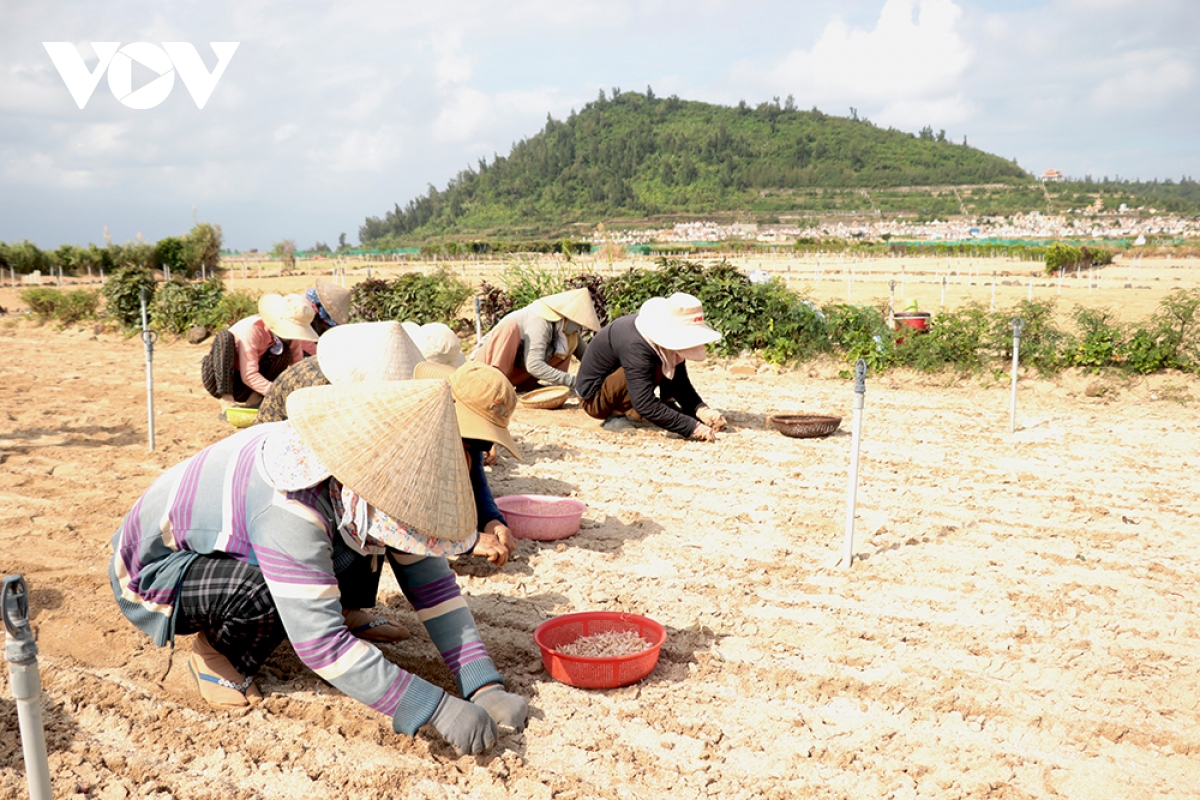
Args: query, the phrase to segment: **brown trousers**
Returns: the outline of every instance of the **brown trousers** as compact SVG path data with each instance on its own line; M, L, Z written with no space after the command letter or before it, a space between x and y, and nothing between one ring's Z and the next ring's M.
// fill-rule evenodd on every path
M473 359L502 371L518 393L535 389L541 384L524 367L524 355L521 351L522 340L520 328L512 321L493 330L480 350ZM546 364L561 371L567 371L571 357L570 353L550 359Z
M619 368L606 378L600 389L592 398L581 401L581 406L589 416L603 421L614 414L623 415L633 408L629 395L624 369Z

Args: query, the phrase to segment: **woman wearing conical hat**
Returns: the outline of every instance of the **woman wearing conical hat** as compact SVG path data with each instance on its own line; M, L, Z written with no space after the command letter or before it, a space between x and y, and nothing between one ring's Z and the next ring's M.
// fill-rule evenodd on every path
M416 365L423 360L422 353L400 323L393 321L380 321L339 325L322 334L316 346L316 357L306 359L289 367L273 381L260 406L256 419L258 424L287 420L286 402L289 395L297 389L334 383L410 379Z
M160 476L132 508L113 537L109 577L120 611L159 646L174 645L175 636L194 635L187 667L203 700L220 709L242 709L262 698L253 677L285 636L303 663L336 688L390 718L394 732L413 735L427 723L462 753L482 753L496 742L499 726L523 730L527 716L527 700L505 690L445 557L470 549L475 538L475 514L450 385L438 379L328 385L297 390L288 399L288 421L246 428L209 447ZM340 572L366 554L386 560L457 683L457 694L448 693L429 680L399 667L374 645L351 634L342 615Z
M568 371L572 356L581 360L588 347L582 336L583 330L600 331L600 323L588 288L579 288L540 298L524 308L509 313L482 339L471 359L500 369L519 392L534 389L541 385L561 385L575 389L575 376Z
M319 337L331 328L349 323L351 296L351 290L318 278L314 286L305 292L304 297L314 311L313 327Z
M258 314L243 319L215 336L210 351L202 361L201 376L204 387L213 396L221 401L222 409L237 405L257 408L277 377L289 366L314 353L318 335L312 325L315 313L311 305L300 295L267 293L258 300Z

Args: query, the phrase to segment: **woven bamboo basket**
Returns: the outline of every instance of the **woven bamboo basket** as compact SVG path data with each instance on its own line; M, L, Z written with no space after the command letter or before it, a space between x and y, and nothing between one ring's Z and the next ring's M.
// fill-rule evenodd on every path
M841 416L805 414L784 414L767 417L767 424L786 436L793 438L811 438L827 436L833 433L840 427Z
M523 394L518 397L519 401L527 407L542 409L557 409L564 405L570 394L570 389L565 386L551 386L534 390Z

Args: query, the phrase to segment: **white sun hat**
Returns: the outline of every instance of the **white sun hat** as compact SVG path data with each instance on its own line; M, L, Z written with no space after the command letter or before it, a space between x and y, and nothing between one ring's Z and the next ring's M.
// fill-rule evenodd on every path
M696 297L685 293L676 293L667 298L654 297L647 300L641 307L635 322L637 330L652 343L667 350L681 351L715 342L721 339L723 335L707 325L701 303Z
M277 293L269 293L262 296L258 302L259 315L272 333L282 339L314 342L318 341L318 336L311 324L315 315L313 308L303 296L294 294L284 296Z
M449 326L439 322L431 322L420 327L420 339L415 339L426 361L446 365L457 368L465 363L465 357L462 351L461 340Z

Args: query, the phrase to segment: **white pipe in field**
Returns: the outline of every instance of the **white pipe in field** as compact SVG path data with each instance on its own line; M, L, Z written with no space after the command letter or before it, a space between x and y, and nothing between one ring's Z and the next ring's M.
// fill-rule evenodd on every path
M152 366L153 356L153 344L157 337L157 333L149 329L144 287L141 291L141 306L142 338L145 345L146 375L148 422L148 451L153 452L155 448L155 427L154 413L153 370Z
M849 473L846 526L843 555L840 565L845 568L851 567L853 560L853 546L856 503L863 410L865 405L865 378L867 369L865 360L859 359L856 364L855 400L852 427L851 459Z
M1031 275L1028 282L1028 290L1027 297L1028 301L1032 302L1033 279Z
M19 575L4 577L0 598L5 634L5 657L9 664L9 683L14 699L23 754L29 800L52 800L52 795L42 711L43 697L37 658L38 650L28 622L28 593L23 577Z
M1020 338L1024 323L1022 318L1018 317L1012 320L1013 334L1012 388L1011 393L1010 422L1010 432L1016 433L1016 413Z

